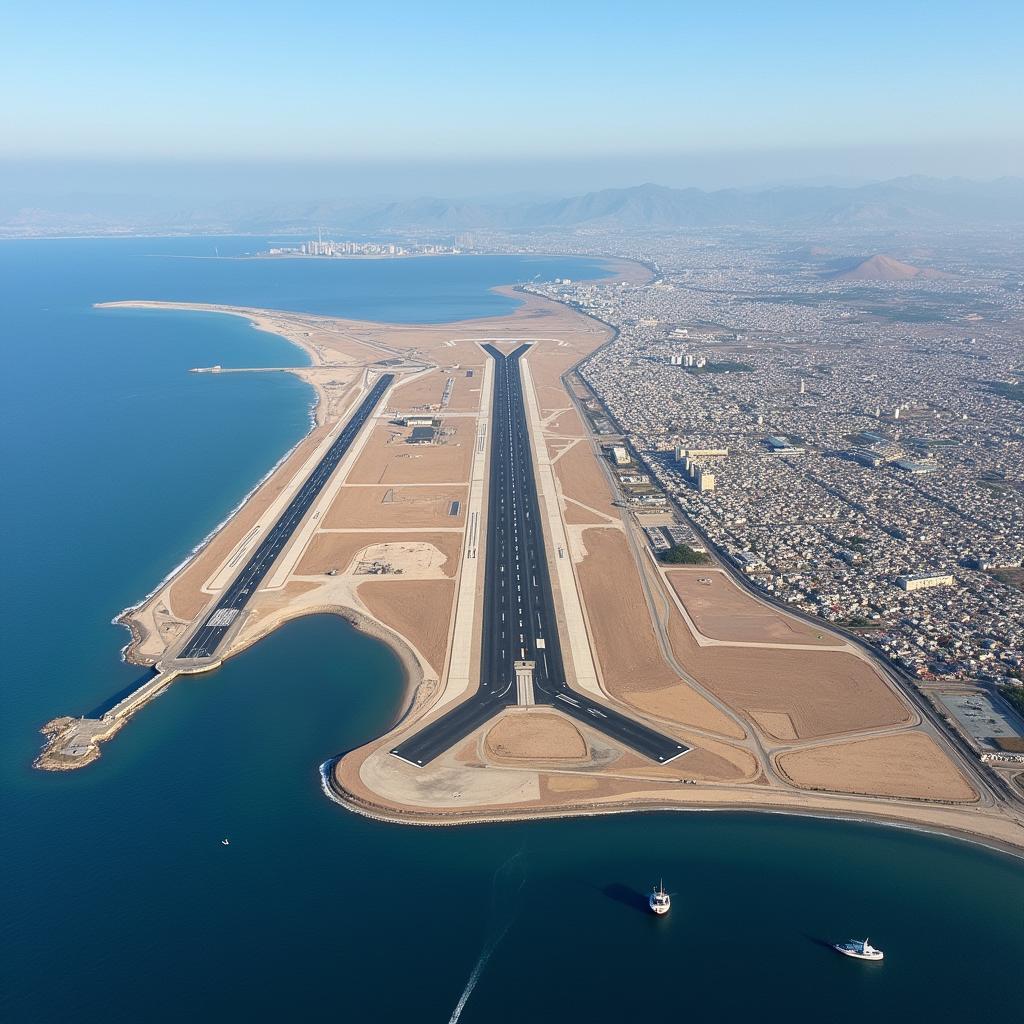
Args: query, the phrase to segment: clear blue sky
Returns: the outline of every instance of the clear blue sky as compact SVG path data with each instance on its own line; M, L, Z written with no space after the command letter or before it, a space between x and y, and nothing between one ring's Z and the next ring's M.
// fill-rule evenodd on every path
M731 3L521 2L512 4L292 2L30 2L8 0L0 34L0 159L399 162L601 160L688 154L699 161L717 153L825 151L928 152L933 161L946 152L951 165L919 170L955 171L957 155L969 158L973 146L996 155L1004 142L1019 156L1024 129L1024 4L1005 2L785 2Z

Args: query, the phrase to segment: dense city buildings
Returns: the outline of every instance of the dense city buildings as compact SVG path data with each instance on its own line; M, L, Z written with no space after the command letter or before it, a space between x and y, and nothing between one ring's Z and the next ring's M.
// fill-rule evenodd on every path
M349 257L398 257L436 255L455 255L462 251L459 247L431 242L399 244L394 242L362 241L336 241L323 239L321 232L317 238L295 245L273 247L256 255L264 257L326 257L330 258Z
M528 288L571 305L614 325L618 337L586 361L581 372L650 474L706 538L761 591L779 602L857 631L897 666L920 680L1018 683L1024 658L1024 406L1022 402L1024 294L1007 239L973 240L974 256L963 239L931 239L929 261L946 272L910 280L847 279L842 271L859 241L846 234L846 246L826 254L788 238L737 239L655 236L633 240L596 236L562 243L580 252L627 254L655 262L657 276L647 284L558 281Z

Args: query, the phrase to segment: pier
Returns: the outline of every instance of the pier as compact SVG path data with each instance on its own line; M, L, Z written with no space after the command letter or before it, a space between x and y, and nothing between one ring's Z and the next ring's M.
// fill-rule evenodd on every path
M114 736L136 712L161 693L183 670L158 670L156 675L131 692L99 718L80 718L60 717L52 720L42 727L41 732L49 738L34 764L36 768L55 771L72 770L86 765L99 757L101 743ZM202 671L208 670L216 665L204 665Z

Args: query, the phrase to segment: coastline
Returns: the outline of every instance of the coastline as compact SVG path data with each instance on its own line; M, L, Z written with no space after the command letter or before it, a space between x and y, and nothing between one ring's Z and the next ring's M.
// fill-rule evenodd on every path
M301 374L301 368L284 367L278 371L292 374L309 385L313 393L308 409L310 420L309 429L288 449L277 460L225 515L151 590L138 600L125 607L110 620L111 624L125 627L130 632L130 639L121 649L121 661L143 667L153 667L154 661L137 656L135 652L138 646L145 638L140 625L132 619L133 615L176 578L223 530L229 526L246 505L273 477L290 458L308 439L317 426L317 414L323 403L323 391ZM247 310L203 304L169 303L153 300L120 300L92 304L95 309L127 308L161 310L171 309L184 312L215 313L234 316L247 321L253 329L273 334L283 339L305 354L312 365L316 355L315 351L299 337L273 330L261 321L262 310Z
M119 653L123 662L157 670L157 678L170 683L178 674L209 671L243 651L275 628L264 629L226 644L213 662L191 668L161 665L165 651L151 655L140 650L155 635L141 620L141 612L183 578L227 536L255 505L259 505L289 471L289 464L340 426L356 386L341 386L341 401L331 408L317 370L335 377L345 365L325 358L323 349L310 339L312 326L331 325L343 340L338 351L348 349L351 365L359 369L419 351L421 340L460 331L507 333L520 328L519 321L546 316L550 306L563 316L558 305L516 291L512 285L498 285L490 290L514 300L517 305L510 312L436 323L387 323L215 303L198 303L144 299L116 300L94 303L97 309L143 309L225 314L247 320L254 329L277 335L303 352L310 362L305 366L269 368L295 375L310 385L316 396L310 404L310 429L279 459L206 537L146 595L120 611L111 622L127 629L129 638ZM116 719L90 720L64 715L51 719L39 729L49 739L34 762L36 767L70 771L93 762L99 755L99 744L114 735L143 706L132 704L130 712ZM423 684L422 657L413 656L410 642L400 632L372 619L364 610L347 604L329 603L325 608L307 607L279 619L278 623L322 610L341 615L358 628L387 644L401 661L405 678L404 706L395 726L432 694ZM426 368L420 360L405 369L413 371L410 380ZM126 704L149 686L145 683L126 697ZM393 335L400 337L405 347L390 344ZM296 485L294 473L282 486ZM62 758L61 748L74 754Z
M884 807L843 811L828 806L829 800L844 800L841 794L809 788L799 790L804 807L764 802L693 801L687 804L662 800L654 793L620 801L608 798L559 806L470 810L434 815L428 810L410 813L371 804L342 787L333 768L339 758L330 761L332 798L358 813L394 823L440 825L667 810L698 810L770 812L888 824L991 844L1018 857L1021 847L993 835L937 821L914 821L886 811ZM286 453L208 536L144 599L121 612L115 621L129 629L132 637L122 653L125 661L142 665L157 664L138 657L139 639L132 616L194 563L235 521L252 500L326 422L316 413L327 405L324 391L302 374L324 366L322 350L300 331L280 329L282 321L305 323L328 319L305 314L214 304L169 303L147 300L98 303L99 308L149 308L221 313L246 318L255 329L282 336L306 354L311 366L279 369L294 374L312 385L317 398L309 406L313 414L309 432ZM426 706L436 693L426 688L422 664L404 635L348 605L326 603L307 606L271 617L222 654L225 659L246 650L284 623L309 614L327 613L338 615L363 632L387 644L395 653L404 669L402 710L382 736L368 742L364 747L375 746L418 710ZM399 333L416 337L420 332L449 333L452 324L388 324L345 321L348 330L356 324L371 327L376 334ZM530 303L529 293L516 292L513 286L500 286L494 290L516 297L526 308ZM941 809L923 800L913 812L941 813ZM382 351L379 343L363 339L358 343ZM519 309L498 319L514 322ZM457 322L469 330L475 321ZM759 791L747 790L744 799ZM98 748L87 760L98 757Z
M547 820L564 820L612 815L668 813L689 813L771 815L882 826L969 843L1017 860L1024 860L1024 841L1016 844L985 833L938 822L917 822L869 811L839 811L827 808L776 807L753 803L707 803L687 805L676 803L609 803L596 806L581 805L507 812L467 812L459 816L399 815L382 806L369 805L355 798L337 783L335 767L343 754L339 754L320 765L321 787L328 798L347 810L373 820L396 825L437 828Z

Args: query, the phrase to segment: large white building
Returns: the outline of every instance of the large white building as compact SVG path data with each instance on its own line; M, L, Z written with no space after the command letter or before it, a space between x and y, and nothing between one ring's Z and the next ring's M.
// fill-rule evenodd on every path
M899 576L896 582L904 591L910 592L933 587L953 585L955 581L953 575L935 572L933 573L922 573Z

